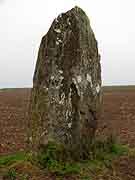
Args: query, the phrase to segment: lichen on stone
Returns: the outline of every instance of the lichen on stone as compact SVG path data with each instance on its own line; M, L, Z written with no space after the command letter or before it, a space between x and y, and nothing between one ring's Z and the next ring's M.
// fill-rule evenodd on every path
M77 79L77 80L79 84L82 80L82 79L80 75L76 77L78 78Z
M55 29L53 30L57 33L61 33L61 30L59 29Z
M91 87L93 86L92 79L91 75L87 74L87 81L90 83Z
M68 123L68 128L71 128L72 127L72 123L70 123L72 122Z
M99 93L101 88L99 84L96 86L96 90L97 94Z

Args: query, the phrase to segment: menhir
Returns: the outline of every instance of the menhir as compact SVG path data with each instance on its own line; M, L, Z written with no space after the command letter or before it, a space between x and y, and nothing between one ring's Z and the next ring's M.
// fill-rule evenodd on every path
M69 11L58 16L53 22L47 34L42 39L39 50L37 62L34 75L31 97L29 125L29 137L31 144L35 151L39 150L41 146L46 145L51 142L62 144L72 152L76 154L78 158L83 158L88 156L90 146L96 130L101 101L101 75L100 56L98 52L97 42L90 26L89 19L83 10L78 7L75 7Z

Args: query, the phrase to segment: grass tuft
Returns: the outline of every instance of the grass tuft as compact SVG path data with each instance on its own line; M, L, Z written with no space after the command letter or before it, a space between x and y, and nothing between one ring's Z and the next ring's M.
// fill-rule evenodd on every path
M27 158L26 157L26 153L24 152L18 152L18 153L10 155L4 156L0 156L0 168L6 166L8 166L16 162L26 160Z

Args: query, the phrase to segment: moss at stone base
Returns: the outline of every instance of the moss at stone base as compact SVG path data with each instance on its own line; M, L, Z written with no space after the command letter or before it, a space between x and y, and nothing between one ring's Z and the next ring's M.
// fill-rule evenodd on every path
M57 144L54 142L49 142L46 146L42 146L41 149L40 153L37 156L38 163L44 168L48 170L57 174L65 174L69 173L74 174L80 173L80 169L84 169L85 165L88 166L88 164L92 167L99 167L101 168L109 165L114 158L122 155L128 152L128 148L121 145L117 144L109 138L105 141L101 141L97 140L91 145L91 148L89 152L89 158L84 160L82 158L81 161L75 161L73 155L71 151L66 149L63 145L59 144Z
M66 148L65 149L64 145L56 143L52 141L51 141L46 145L41 145L40 147L40 151L38 155L39 162L45 167L50 164L52 160L62 162L68 160L69 160L70 154Z
M43 166L44 166L52 161L64 162L66 161L70 162L75 161L79 162L80 161L90 159L91 152L90 151L90 145L87 147L89 147L89 151L85 144L83 147L83 144L78 143L77 145L71 145L70 147L65 145L61 143L57 143L53 141L49 141L48 144L44 145L40 145L38 153L38 158L40 162L44 164Z
M73 161L70 157L71 154L60 144L56 144L55 142L49 142L48 145L41 147L40 151L36 157L35 159L35 155L33 158L33 154L29 153L18 154L2 157L0 157L0 166L9 170L8 176L9 175L13 175L15 174L14 170L21 169L23 170L20 174L25 174L29 174L29 172L33 175L36 171L40 171L40 169L43 173L45 172L56 176L57 177L65 177L66 175L71 176L76 176L78 180L79 179L86 179L86 177L91 177L92 174L89 172L97 172L97 170L103 171L104 169L108 169L110 168L112 164L112 160L122 155L134 155L134 149L130 149L129 147L118 144L111 138L110 138L105 141L96 140L93 144L91 149L90 150L91 155L88 160L78 161ZM28 171L25 173L24 169ZM31 171L32 168L32 173Z

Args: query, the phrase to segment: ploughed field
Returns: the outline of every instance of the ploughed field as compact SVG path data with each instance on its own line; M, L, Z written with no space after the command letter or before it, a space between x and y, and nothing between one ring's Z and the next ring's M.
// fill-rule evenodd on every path
M103 87L102 91L103 93L103 104L101 118L99 121L98 126L97 134L101 136L111 135L112 134L117 137L118 140L125 144L129 144L131 146L135 146L135 86L122 86L118 87L114 86L113 87ZM0 154L7 154L15 152L21 150L25 149L27 142L26 132L27 130L27 121L28 123L27 116L28 106L30 94L30 89L26 88L20 89L1 89L0 92Z
M30 93L30 89L3 89L1 90L0 91L0 154L6 154L15 152L21 150L23 150L25 147L27 139L26 140L26 136L27 118L26 120L28 107Z

